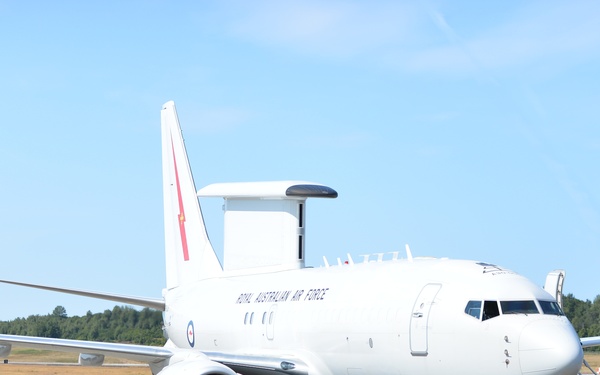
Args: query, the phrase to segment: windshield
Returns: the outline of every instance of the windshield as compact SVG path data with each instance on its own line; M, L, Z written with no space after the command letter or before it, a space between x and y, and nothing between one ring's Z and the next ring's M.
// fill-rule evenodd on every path
M539 301L540 306L544 314L563 316L565 314L564 313L556 301Z
M483 321L496 317L503 314L540 314L538 306L534 300L500 301L498 307L498 302L493 300L489 301L472 300L467 302L464 313L471 316L476 319ZM541 300L536 302L538 302L541 309L541 314L563 316L565 315L560 306L556 301L545 301Z
M477 319L480 319L481 311L481 301L469 301L465 309L465 313Z
M537 306L533 300L527 300L525 301L500 301L501 308L503 314L521 314L519 313L528 314L538 314L539 312Z

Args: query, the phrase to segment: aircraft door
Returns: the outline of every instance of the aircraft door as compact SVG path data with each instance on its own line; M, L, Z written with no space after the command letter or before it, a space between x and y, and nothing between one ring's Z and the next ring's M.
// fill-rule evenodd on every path
M426 284L423 288L417 298L413 307L410 322L410 330L409 334L410 338L410 348L412 356L426 356L428 353L428 339L429 317L430 311L433 304L434 300L442 285L440 284Z
M273 340L274 338L274 326L277 307L277 305L272 305L268 312L266 326L266 335L268 340Z

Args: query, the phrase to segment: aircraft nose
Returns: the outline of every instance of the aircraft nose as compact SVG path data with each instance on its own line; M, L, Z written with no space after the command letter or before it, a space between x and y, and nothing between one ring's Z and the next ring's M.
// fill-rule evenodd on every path
M552 320L540 320L531 323L524 328L519 339L519 349L521 369L523 374L550 375L577 375L582 365L583 354L579 338L570 323L566 319L562 320Z

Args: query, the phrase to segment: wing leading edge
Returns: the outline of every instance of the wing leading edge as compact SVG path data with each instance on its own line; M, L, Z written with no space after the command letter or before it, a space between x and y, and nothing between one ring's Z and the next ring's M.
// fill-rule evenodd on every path
M583 348L593 347L596 346L600 346L600 336L595 336L597 337L589 337L581 338L581 343Z
M151 308L161 311L165 311L165 303L163 299L142 297L129 296L109 293L89 291L74 289L62 288L36 284L25 283L6 280L0 280L1 283L9 284L28 287L58 292L107 300Z

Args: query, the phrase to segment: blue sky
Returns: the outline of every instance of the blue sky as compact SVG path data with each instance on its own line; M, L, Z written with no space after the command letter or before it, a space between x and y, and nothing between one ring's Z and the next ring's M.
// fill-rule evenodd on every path
M586 300L600 294L598 275L600 267L600 122L599 117L600 3L593 1L464 2L242 1L149 1L57 2L0 0L0 33L3 47L0 62L0 98L3 105L0 142L0 278L159 298L164 281L160 139L160 107L168 99L176 102L197 187L216 182L298 179L324 183L340 192L336 200L309 200L307 208L307 264L320 266L323 254L333 263L337 257L402 250L408 242L414 255L472 259L493 262L520 273L542 286L549 270L566 268L565 292ZM2 285L0 320L51 312L56 305L63 305L71 316L113 308L114 303ZM220 248L221 201L201 201L215 247Z

